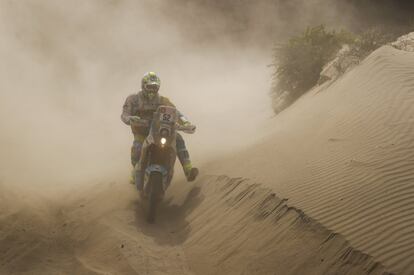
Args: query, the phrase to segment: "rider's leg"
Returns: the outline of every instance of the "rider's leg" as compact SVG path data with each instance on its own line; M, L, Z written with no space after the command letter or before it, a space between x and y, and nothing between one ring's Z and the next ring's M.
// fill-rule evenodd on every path
M136 172L136 168L135 170L136 165L139 161L141 156L141 152L143 141L146 138L140 135L135 135L133 144L131 148L131 163L133 168L131 174L130 182L131 184L135 184Z
M142 143L140 141L134 140L133 144L131 148L131 163L133 167L138 163L138 160L139 162L142 147Z
M188 181L194 181L198 174L198 169L192 166L191 160L183 138L178 132L177 134L176 143L177 151L177 155L183 168L183 169Z

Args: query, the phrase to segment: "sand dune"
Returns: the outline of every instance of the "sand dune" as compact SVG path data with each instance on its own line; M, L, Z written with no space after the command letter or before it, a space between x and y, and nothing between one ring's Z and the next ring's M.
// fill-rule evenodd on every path
M326 23L327 28L345 27L358 31L377 21L392 28L390 16L404 20L405 15L388 5L365 4L369 16L352 4L339 1L236 1L181 1L181 5L171 1L85 1L28 0L24 1L0 1L1 62L0 103L0 274L54 275L59 274L311 274L414 274L414 54L384 46L337 81L325 84L311 91L275 118L269 119L270 101L266 91L270 85L270 74L266 66L270 61L273 42L278 43L310 25ZM197 182L190 184L177 177L172 185L155 225L146 224L136 189L128 184L130 131L118 118L125 97L140 88L140 76L149 70L157 71L162 80L162 94L169 97L198 127L198 134L187 139L195 164L218 158L200 169L203 175ZM406 39L400 39L404 49L413 49Z
M352 248L344 238L328 230L308 217L300 210L286 205L286 200L278 198L272 191L241 178L205 176L194 185L179 181L173 186L165 203L160 210L157 225L150 225L145 222L143 210L133 186L123 183L101 184L75 191L63 200L40 206L36 209L24 208L14 216L9 218L1 217L2 233L0 240L0 274L7 274L385 274L384 267L365 254Z
M81 186L48 196L12 191L1 185L0 202L0 274L391 274L414 274L414 107L414 53L405 52L386 46L378 50L361 64L338 80L313 90L268 123L269 136L256 145L214 162L203 168L204 174L195 184L189 184L177 178L170 190L155 225L147 225L136 190L124 178L117 182Z
M275 130L273 134L261 143L240 153L236 153L226 160L219 161L217 165L211 165L209 171L237 176L244 176L265 184L281 196L289 199L289 204L296 206L331 230L343 234L353 246L373 256L391 270L399 274L414 274L414 268L414 73L414 53L399 50L386 46L376 51L357 67L337 81L315 89L269 123Z

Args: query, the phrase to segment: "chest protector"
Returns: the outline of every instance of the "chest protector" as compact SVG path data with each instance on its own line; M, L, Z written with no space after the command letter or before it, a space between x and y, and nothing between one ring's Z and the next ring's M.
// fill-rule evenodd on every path
M161 100L162 101L160 96L156 96L150 100L146 97L144 95L141 91L138 95L137 110L137 115L142 118L145 119L151 120L153 116L153 114L161 104Z
M158 95L151 99L150 99L145 96L144 95L142 91L138 93L137 99L133 107L133 115L136 115L142 118L142 119L151 120L153 119L153 114L157 109L160 105L168 105L167 100L165 98ZM145 136L149 134L149 127L132 127L132 130L134 134L145 135Z

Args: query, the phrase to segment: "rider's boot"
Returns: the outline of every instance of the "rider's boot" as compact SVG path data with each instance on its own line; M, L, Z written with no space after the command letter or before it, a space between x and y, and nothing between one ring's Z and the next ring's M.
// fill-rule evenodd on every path
M187 161L184 165L183 163L184 174L185 173L187 180L187 181L191 182L195 180L197 177L199 173L199 172L198 168L194 167L192 167L191 161Z
M177 155L183 168L185 174L188 182L194 181L197 177L199 173L199 171L197 168L193 167L191 162L189 153L186 147L184 140L180 134L177 134Z

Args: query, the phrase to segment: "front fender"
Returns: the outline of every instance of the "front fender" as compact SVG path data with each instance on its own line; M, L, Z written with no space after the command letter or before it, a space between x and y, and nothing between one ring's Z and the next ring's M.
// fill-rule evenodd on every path
M157 172L162 174L163 176L163 177L168 175L168 170L162 166L157 164L151 164L153 165L149 165L146 169L146 171L145 171L148 176L153 172Z
M148 166L145 171L145 176L144 180L145 186L152 172L153 173L159 173L162 175L164 188L166 189L169 183L168 182L168 170L164 167L160 165L155 164L151 164L153 165Z

